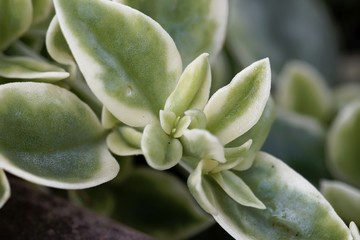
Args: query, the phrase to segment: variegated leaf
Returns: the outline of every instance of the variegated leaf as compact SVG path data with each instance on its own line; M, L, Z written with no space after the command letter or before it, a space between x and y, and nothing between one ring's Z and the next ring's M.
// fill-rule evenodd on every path
M9 183L6 177L5 173L1 168L0 171L0 209L2 208L5 203L6 203L10 196L10 188Z
M107 137L107 144L110 150L115 154L120 156L124 156L137 155L142 153L141 149L141 145L142 133L133 128L126 126L120 126L118 127L113 129L113 130Z
M35 183L57 188L76 189L89 187L101 184L115 177L119 170L119 165L107 149L104 139L105 133L97 117L86 104L79 100L75 95L64 89L51 84L26 82L27 83L11 83L0 86L0 113L1 117L0 122L0 167L19 177Z

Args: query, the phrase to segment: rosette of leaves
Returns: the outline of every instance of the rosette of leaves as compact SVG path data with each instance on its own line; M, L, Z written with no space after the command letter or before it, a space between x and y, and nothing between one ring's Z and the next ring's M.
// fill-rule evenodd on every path
M157 22L140 12L127 6L109 1L65 0L54 0L56 15L62 32L74 58L88 85L104 106L103 117L103 124L112 130L106 139L111 152L120 155L144 154L147 164L158 170L166 170L179 164L189 171L188 186L191 193L202 208L213 216L218 223L234 237L240 239L265 239L270 234L272 238L301 239L352 239L350 231L319 192L304 179L280 161L265 153L257 153L259 147L258 141L264 141L260 129L270 127L271 121L260 121L269 100L270 90L270 67L268 59L257 61L236 75L228 85L220 89L210 97L209 93L211 78L207 54L202 54L182 70L182 60L173 40ZM250 138L238 140L246 134Z

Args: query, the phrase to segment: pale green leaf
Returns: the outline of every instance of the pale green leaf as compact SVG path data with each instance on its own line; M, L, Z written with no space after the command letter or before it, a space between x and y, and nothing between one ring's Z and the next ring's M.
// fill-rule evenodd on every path
M308 182L302 177L279 160L265 153L259 153L256 158L252 167L248 171L235 172L250 188L258 199L262 201L267 209L257 209L243 206L239 204L230 197L215 183L210 186L215 199L215 206L217 210L217 214L213 215L216 221L230 234L236 239L252 240L265 239L288 239L286 240L311 239L315 240L322 239L334 239L351 240L352 238L348 228L321 194Z
M203 175L205 161L200 161L196 168L194 170L189 176L187 182L188 187L191 193L196 200L203 209L207 212L211 214L217 214L217 211L214 205L214 197L211 189L209 186L209 181L205 175Z
M190 130L186 130L183 135L180 139L184 149L184 155L188 157L193 157L198 159L202 159L215 160L222 163L226 162L225 156L224 149L222 145L216 137L205 130L197 129L192 129Z
M75 68L75 61L70 50L68 45L60 28L60 26L56 16L55 16L50 23L50 24L47 31L46 38L46 47L49 54L52 58L58 62L63 64L73 66L71 67Z
M353 221L360 226L360 190L342 182L334 181L322 180L320 186L320 191L330 203L335 210L338 214L345 222L349 222Z
M206 117L203 111L202 111L198 109L192 109L185 111L185 115L190 117L191 118L191 122L189 126L189 129L195 129L193 128L201 129L205 129L206 125Z
M115 117L104 107L102 109L101 118L101 122L104 128L107 129L111 129L115 127L120 124L122 123Z
M255 157L257 153L262 147L264 143L267 138L270 131L275 118L275 105L271 97L270 97L260 118L258 122L248 131L239 137L229 143L225 147L225 152L229 148L233 148L238 146L242 146L244 144L250 139L252 139L252 143L250 149L241 156L245 159L234 168L241 171L248 169L252 164Z
M332 102L330 89L329 89L320 73L313 67L303 62L297 61L293 61L286 64L280 75L276 91L276 99L279 104L289 110L302 114L316 118L321 122L326 122L329 118Z
M163 170L168 169L176 165L181 159L183 151L183 147L178 139L174 139L167 135L159 125L147 125L143 131L143 135L141 141L141 149L145 158L147 162L151 167L159 170Z
M238 203L245 206L260 209L265 209L266 207L254 194L252 191L242 179L231 171L226 170L221 172L217 173L211 175L215 180L228 195L234 200Z
M360 240L360 233L358 228L354 222L351 222L349 226L352 236L353 236L353 240Z
M123 182L112 190L116 193L116 206L114 215L112 217L122 223L146 233L157 239L188 239L193 235L208 227L213 221L209 215L203 212L194 200L183 182L175 176L166 172L157 171L150 169L141 168L136 170Z
M138 11L118 3L107 1L92 1L90 5L87 0L55 0L54 5L61 29L76 61L88 84L94 93L110 112L121 121L128 125L136 127L143 127L151 123L157 122L159 112L163 107L167 98L174 88L182 70L181 57L172 39L158 23Z
M98 119L89 107L73 94L66 90L51 84L27 82L25 83L11 83L0 86L0 116L0 167L9 172L19 177L35 183L53 187L70 189L91 187L105 182L115 177L119 170L119 165L107 149L104 139L105 133Z
M142 153L141 149L141 145L142 133L133 128L126 126L120 126L116 128L107 136L107 137L106 141L109 148L113 153L120 156L124 156L137 155Z
M347 82L349 83L344 83L334 88L333 91L334 103L336 106L336 110L340 110L343 107L348 103L354 100L359 99L360 99L360 83L356 82Z
M10 196L10 186L4 171L1 168L0 171L0 209L2 208L5 203L6 203Z
M162 128L165 132L166 134L170 135L174 127L177 116L176 115L174 112L164 110L160 110L160 123Z
M8 78L10 79L39 81L52 82L67 78L70 75L62 69L56 66L46 62L38 60L28 57L17 57L0 55L0 77Z
M165 105L164 109L168 111L174 112L178 116L182 116L186 110L191 109L198 109L202 110L207 102L209 98L209 94L211 82L211 75L210 66L208 60L208 54L202 54L186 67L183 73L180 78L178 83L174 91L170 95L167 99Z
M26 32L30 26L32 22L32 12L33 12L31 0L1 0L0 3L0 52L4 50L13 42Z
M138 9L161 24L174 40L178 47L185 65L189 64L191 61L204 52L208 52L212 61L221 49L224 41L228 14L228 0L183 0L179 1L175 0L115 0L115 1L124 3L134 8Z
M270 94L271 79L270 64L268 59L264 59L254 63L237 74L233 79L230 84L220 89L211 97L204 110L207 120L207 129L219 138L220 141L224 144L228 143L240 136L246 132L257 123L260 118Z
M360 187L360 176L359 172L360 166L360 149L359 145L360 139L360 101L355 101L345 106L338 114L330 128L328 134L327 142L328 164L331 172L340 179L341 179L358 187Z

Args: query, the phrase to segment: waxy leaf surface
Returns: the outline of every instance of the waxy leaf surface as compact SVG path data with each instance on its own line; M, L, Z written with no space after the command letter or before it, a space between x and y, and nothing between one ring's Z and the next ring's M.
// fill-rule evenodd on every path
M217 136L222 143L226 144L240 136L254 126L261 116L270 94L271 76L269 59L264 59L254 63L237 74L233 79L231 83L215 92L205 107L204 111L208 121L207 124L207 129L212 133Z
M279 160L265 153L259 153L256 158L253 166L248 170L235 173L241 177L254 193L265 205L267 209L257 209L240 205L231 198L215 183L211 185L213 194L215 198L215 206L218 212L214 217L217 222L230 234L237 239L250 240L265 239L286 239L290 240L295 239L342 239L351 240L350 231L344 223L321 194L308 182L302 177Z
M107 149L104 138L105 133L97 117L86 104L79 100L75 95L64 89L51 84L26 82L27 83L11 83L0 86L1 103L0 108L0 167L17 176L35 183L53 187L69 189L91 187L110 180L115 177L119 170L118 164Z
M159 110L163 108L166 99L173 90L182 70L181 57L172 39L159 24L147 16L136 10L118 3L102 0L97 1L81 0L55 0L54 3L57 17L62 31L75 59L89 86L99 99L112 114L127 125L138 127L143 127L150 123L158 121Z

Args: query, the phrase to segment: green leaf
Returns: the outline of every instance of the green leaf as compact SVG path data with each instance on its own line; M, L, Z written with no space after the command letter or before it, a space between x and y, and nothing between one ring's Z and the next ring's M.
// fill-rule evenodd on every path
M70 75L62 69L56 66L43 61L38 60L28 57L13 57L1 55L0 58L0 77L20 80L26 80L39 81L52 82L67 78Z
M178 116L182 116L186 110L191 109L197 109L202 110L206 104L209 98L209 94L211 82L211 75L210 66L208 60L208 54L202 54L200 56L187 66L180 78L178 83L174 91L170 95L167 99L165 105L164 110L174 112Z
M217 214L217 210L214 205L214 197L211 189L209 185L210 184L208 178L207 180L207 176L203 175L204 171L205 168L209 168L209 166L205 166L209 163L211 165L215 163L215 165L210 167L211 168L217 165L215 161L207 161L201 160L197 166L194 170L189 176L187 182L188 187L191 193L201 207L207 212L211 214Z
M51 84L26 82L27 83L11 83L0 86L1 103L0 108L0 167L9 172L19 177L35 183L52 187L70 189L91 187L105 182L115 177L119 170L118 164L107 149L104 139L104 131L97 117L87 105L79 100L75 95L64 89Z
M261 58L267 57L271 58L273 75L276 76L287 62L291 60L296 59L307 62L319 70L326 80L333 83L336 77L338 53L339 49L336 39L336 34L333 22L328 13L323 1L303 0L304 1L292 0L229 0L229 20L226 41L226 45L231 55L240 66L247 65ZM274 78L276 84L277 77Z
M265 205L256 197L252 191L243 180L234 173L230 171L226 170L215 174L210 174L215 180L228 195L234 200L238 203L245 206L260 209L266 209Z
M323 180L320 185L320 191L330 203L335 210L338 214L344 221L348 223L354 221L358 226L360 223L360 208L359 204L360 200L360 190L344 183L344 182Z
M330 170L332 174L341 179L358 187L360 187L360 175L358 170L360 169L360 150L359 146L360 128L360 101L355 101L345 106L338 114L330 128L328 134L327 142L328 164Z
M354 100L360 100L360 84L357 82L348 82L340 85L334 88L333 91L334 103L336 106L336 110L338 111L348 103Z
M57 17L62 31L74 57L89 86L98 98L113 115L125 124L136 127L144 127L148 124L157 122L159 112L163 107L167 98L174 88L182 70L181 57L172 39L159 24L147 16L127 6L109 1L92 1L90 5L87 0L55 0L54 3Z
M53 5L51 0L32 0L33 11L32 22L33 25L37 24L47 19L52 9Z
M107 129L111 129L122 123L115 117L104 107L102 109L101 118L101 122L104 128Z
M6 203L10 196L10 188L9 183L6 176L4 171L1 168L0 171L0 209L2 208L5 203Z
M208 120L207 125L207 129L212 133L217 136L222 143L225 144L230 142L243 134L253 127L260 118L270 94L271 76L269 59L264 59L254 63L237 74L233 79L230 84L218 90L210 99L205 107L204 112Z
M113 153L120 156L124 156L137 155L142 153L141 149L141 145L142 133L133 128L126 126L120 126L116 128L108 135L108 136L106 141L109 148Z
M113 217L122 223L147 233L153 236L157 239L187 239L192 235L203 230L213 222L199 207L189 193L185 185L177 178L171 174L142 168L137 170L119 186L113 190L116 194L116 211Z
M47 31L46 38L46 47L49 54L52 58L58 62L63 64L72 66L73 68L77 67L75 65L75 61L73 57L70 49L68 45L60 28L60 26L57 17L55 16L50 23L50 24Z
M199 159L199 160L204 159L215 160L222 163L226 161L225 157L224 148L216 137L207 131L200 129L193 129L191 130L186 130L183 135L180 139L184 149L184 155L187 157L191 157Z
M303 62L297 61L293 61L286 64L279 78L276 94L276 99L279 104L289 110L302 114L316 118L321 122L326 122L329 118L332 102L330 89L327 86L325 81L317 70L311 66Z
M246 143L250 139L252 139L252 143L249 149L243 154L240 156L245 159L237 166L236 165L235 169L240 171L248 169L252 164L257 153L262 147L264 143L267 138L270 131L275 118L275 105L271 97L270 97L260 118L258 122L248 131L239 137L229 143L225 147L225 151L230 148L241 146Z
M178 139L174 139L167 135L159 125L147 125L143 132L143 136L141 140L141 149L145 157L148 164L153 168L159 170L163 170L168 169L176 165L181 159L183 151L183 147Z
M215 198L215 205L217 213L214 217L217 222L230 234L236 239L285 239L289 240L296 239L352 239L348 228L321 194L309 183L302 177L279 160L265 153L259 153L256 158L252 167L248 171L235 172L250 188L258 199L262 201L267 209L257 209L243 206L237 203L230 197L215 183L211 184L211 188Z
M216 0L199 0L195 1L189 0L183 0L179 1L175 0L115 0L126 4L141 11L161 24L174 40L180 51L185 66L202 53L206 52L210 54L210 59L213 60L222 48L227 24L228 8L228 1L224 0L220 1Z
M33 12L31 0L1 0L0 3L0 52L4 50L13 42L26 32L30 26L32 22L32 12Z

